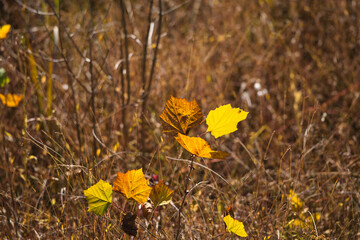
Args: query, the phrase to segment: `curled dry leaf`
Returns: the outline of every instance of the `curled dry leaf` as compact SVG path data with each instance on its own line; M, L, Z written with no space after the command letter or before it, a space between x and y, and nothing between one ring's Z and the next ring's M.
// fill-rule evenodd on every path
M177 137L174 138L186 149L186 150L195 155L201 157L212 159L222 159L229 155L228 153L221 151L216 151L212 150L207 142L203 139L199 137L189 137L185 135L179 133Z
M166 184L162 181L158 181L160 182L154 186L150 194L150 198L153 203L155 207L165 205L169 203L171 201L174 191L169 189Z
M147 185L147 182L143 173L142 168L141 169L128 171L128 172L124 174L125 173L118 172L117 177L114 182L113 190L122 193L127 199L131 198L141 204L142 203L146 202L148 198L152 188Z
M176 98L170 95L170 99L167 101L166 106L163 112L160 116L162 120L163 132L170 135L174 136L178 133L187 134L188 131L196 126L201 124L203 121L203 115L200 108L197 103L195 99L190 102L184 99Z
M153 210L153 206L150 201L148 201L146 202L141 205L141 209L144 217L145 217L148 221L150 217Z
M239 108L232 108L230 104L227 104L210 111L206 119L206 123L208 126L207 132L209 132L216 138L228 134L237 130L237 125L239 121L245 120L248 114L249 113Z

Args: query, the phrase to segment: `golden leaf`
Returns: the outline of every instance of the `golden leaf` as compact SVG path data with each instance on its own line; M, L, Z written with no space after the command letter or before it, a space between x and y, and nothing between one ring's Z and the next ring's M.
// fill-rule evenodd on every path
M212 135L216 138L228 134L237 130L237 123L247 118L248 112L245 111L239 108L232 108L230 104L227 104L210 111L206 119L206 122L208 126L207 132L211 132Z
M220 151L216 151L212 150L207 142L203 139L199 137L189 137L180 133L179 133L177 137L174 138L186 149L186 150L195 155L200 157L209 158L213 158L222 159L229 155L228 153Z
M7 95L0 94L0 98L3 104L9 107L17 107L20 102L23 98L23 95L11 94L5 94Z
M153 203L155 207L158 206L166 205L167 204L171 201L174 191L170 190L167 186L163 181L159 181L159 183L154 186L150 194L150 198Z
M7 37L7 35L11 28L11 25L7 24L0 27L0 39L3 39Z
M117 177L114 182L113 185L113 190L122 193L127 199L131 198L133 199L140 204L146 202L148 198L152 188L147 185L147 182L143 173L142 169L128 171L126 174L119 172L117 173Z
M228 215L223 218L223 219L226 225L227 229L228 232L232 232L241 237L246 237L248 236L245 230L243 223L234 219L229 215Z
M187 134L188 130L196 126L201 124L203 120L203 115L200 108L197 103L195 99L190 102L184 99L176 98L170 95L170 99L167 101L166 106L163 112L160 116L162 120L163 132L172 135L176 135L178 132L183 134Z

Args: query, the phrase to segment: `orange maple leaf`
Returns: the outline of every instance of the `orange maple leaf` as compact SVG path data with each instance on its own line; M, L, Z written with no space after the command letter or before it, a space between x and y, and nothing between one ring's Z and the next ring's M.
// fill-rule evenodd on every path
M142 168L141 169L128 171L125 174L120 172L117 173L117 177L114 182L113 185L113 191L116 191L122 193L127 199L131 198L141 204L142 203L146 202L148 198L152 188L147 185L147 182L143 173Z
M163 112L160 116L162 120L163 132L172 135L176 135L178 132L183 134L187 134L188 130L202 123L204 117L199 106L198 105L195 99L190 102L184 99L176 98L170 95L170 99L167 101L166 106Z
M179 133L177 137L174 138L186 149L186 150L195 155L200 157L209 158L213 158L222 159L229 155L228 153L221 151L216 151L212 150L207 142L203 139L199 137L189 137L180 133Z

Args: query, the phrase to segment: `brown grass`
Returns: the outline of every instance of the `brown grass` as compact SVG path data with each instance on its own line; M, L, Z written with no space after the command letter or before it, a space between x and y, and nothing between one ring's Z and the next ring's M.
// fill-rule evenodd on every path
M181 226L183 239L228 239L236 236L226 232L222 217L226 207L232 205L236 219L243 221L250 239L316 239L356 239L360 237L360 180L360 119L359 115L360 73L360 4L356 1L335 0L321 1L308 0L210 1L162 0L163 15L160 45L151 88L143 110L142 105L142 59L148 20L149 4L145 1L124 0L130 59L130 86L120 69L125 69L123 22L119 1L94 1L94 13L91 17L88 1L60 1L60 21L54 16L45 16L28 9L54 13L48 1L2 1L0 25L8 23L13 27L6 40L0 40L0 64L11 80L0 92L24 94L24 99L16 109L0 105L0 200L0 236L4 239L69 239L130 239L121 229L121 213L112 206L103 218L89 213L83 191L101 179L113 183L117 173L142 167L148 178L155 173L174 190L173 204L158 208L149 226L139 211L137 221L141 224L136 239L173 239L177 229L177 209L182 201L185 179L189 169L187 163L167 158L189 159L190 155L171 139L163 136L159 118L170 95L197 101L205 116L212 109L227 103L250 111L247 119L240 124L237 132L215 140L206 135L214 148L229 152L231 156L222 161L201 159L195 160L224 177L227 183L211 172L198 165L191 174L190 189L183 211ZM291 228L291 222L299 217L301 210L306 218L319 212L320 220L305 227ZM287 198L292 188L305 203L303 209L295 212ZM152 18L155 24L151 44L156 42L159 6L155 0ZM114 201L128 212L134 207L118 194L114 194ZM148 78L154 51L152 47L148 50L146 72ZM189 132L192 137L202 133L207 129L205 124ZM95 80L94 113L91 103L91 77ZM54 42L53 28L58 26L60 39L58 45ZM92 75L88 61L90 41L92 46ZM92 18L95 34L89 42ZM93 137L93 116L96 120L95 133L99 141ZM116 155L111 152L119 142ZM36 67L37 75L30 77ZM31 64L32 54L36 64Z

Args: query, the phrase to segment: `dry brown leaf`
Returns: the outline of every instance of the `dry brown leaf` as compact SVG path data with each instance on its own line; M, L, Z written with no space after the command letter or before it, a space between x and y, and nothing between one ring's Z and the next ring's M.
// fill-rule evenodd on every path
M150 194L150 198L153 203L155 207L158 206L166 205L167 204L171 201L174 191L169 189L166 184L162 181L158 181L160 182L154 186Z
M174 136L178 133L187 134L190 129L202 123L204 117L199 106L198 105L195 99L190 102L184 99L176 98L170 95L170 99L167 101L166 106L163 112L160 116L162 120L163 132L170 135Z

